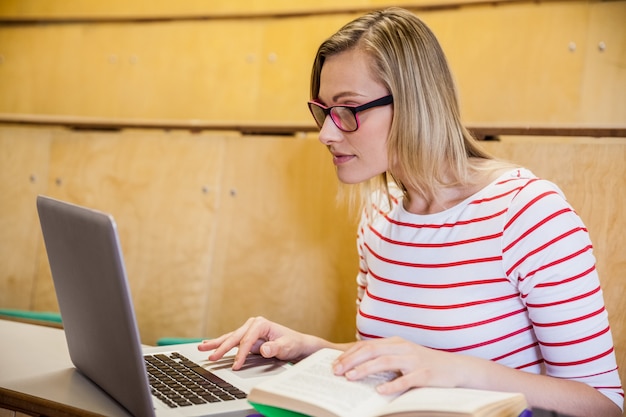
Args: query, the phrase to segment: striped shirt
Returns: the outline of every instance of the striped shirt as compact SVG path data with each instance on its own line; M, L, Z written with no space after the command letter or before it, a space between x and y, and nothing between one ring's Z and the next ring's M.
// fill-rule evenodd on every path
M360 260L357 325L358 337L364 339L397 336L431 348L485 358L516 369L584 382L594 387L622 407L624 398L616 363L612 338L588 232L580 219L554 184L536 177L526 169L517 169L506 174L460 204L437 214L419 215L404 211L399 195L390 208L377 207L372 221L364 214L358 231L357 242Z

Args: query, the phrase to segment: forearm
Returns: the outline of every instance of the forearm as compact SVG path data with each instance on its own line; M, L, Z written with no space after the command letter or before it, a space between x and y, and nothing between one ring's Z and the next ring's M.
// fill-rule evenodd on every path
M607 397L589 385L580 382L524 372L501 365L494 362L478 358L464 357L462 367L464 375L462 385L470 388L500 390L524 393L531 406L560 412L572 416L587 416L620 417L622 413L618 406Z

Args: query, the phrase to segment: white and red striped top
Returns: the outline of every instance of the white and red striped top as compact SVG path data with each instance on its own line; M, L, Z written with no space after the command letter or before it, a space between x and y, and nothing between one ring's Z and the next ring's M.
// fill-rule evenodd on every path
M405 211L398 196L391 208L379 208L372 222L365 214L359 227L357 240L360 262L357 325L358 336L362 339L399 336L427 347L485 358L520 370L582 381L596 388L623 408L624 395L618 373L611 334L590 240L585 226L554 184L536 177L526 169L517 169L506 174L460 204L437 214L417 215Z

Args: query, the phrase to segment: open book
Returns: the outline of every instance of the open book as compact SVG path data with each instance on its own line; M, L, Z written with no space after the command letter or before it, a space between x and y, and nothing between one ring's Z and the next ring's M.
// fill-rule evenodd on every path
M342 352L331 349L322 349L293 366L286 371L255 386L248 395L248 401L261 413L267 417L305 416L324 417L417 417L422 416L453 417L517 417L528 407L523 394L456 388L416 388L396 396L384 396L377 393L374 387L397 376L390 373L373 375L359 381L349 381L332 373L332 362Z

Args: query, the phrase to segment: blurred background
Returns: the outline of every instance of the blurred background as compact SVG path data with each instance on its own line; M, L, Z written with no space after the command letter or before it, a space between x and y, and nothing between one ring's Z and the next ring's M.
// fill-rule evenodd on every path
M45 194L112 213L117 221L143 343L152 344L165 337L212 337L230 330L252 315L262 315L298 329L338 341L353 340L357 268L354 214L336 200L338 186L331 159L318 140L307 108L310 68L318 44L344 24L362 13L395 4L389 0L325 0L153 1L0 0L0 309L30 312L58 312L35 207L36 194ZM408 0L401 3L429 24L443 45L457 80L464 120L489 151L523 165L561 187L590 230L621 364L626 351L625 287L626 118L626 1L534 1Z

